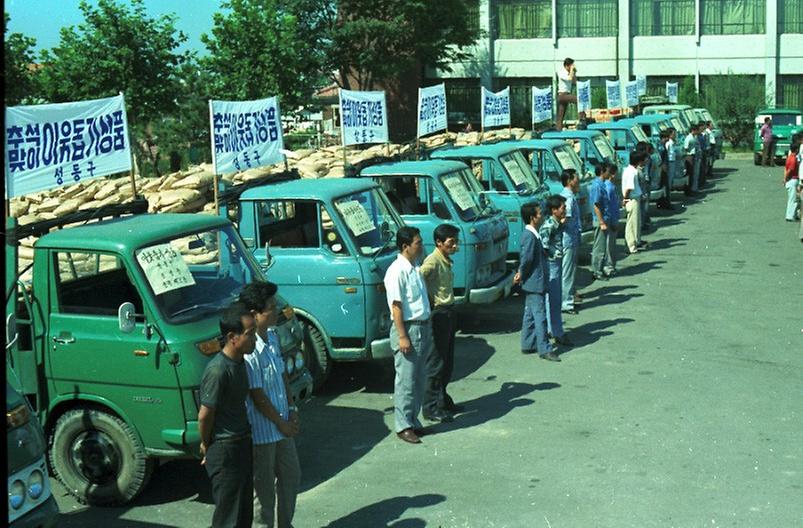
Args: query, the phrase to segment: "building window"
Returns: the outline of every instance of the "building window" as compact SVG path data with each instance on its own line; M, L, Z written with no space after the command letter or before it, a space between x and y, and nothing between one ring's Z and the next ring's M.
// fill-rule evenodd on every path
M777 94L777 106L792 109L803 109L803 75L781 75L779 79Z
M551 0L500 0L494 3L495 9L495 26L497 39L517 39L550 38L552 34L552 19Z
M701 16L701 32L705 35L760 34L765 32L766 6L766 0L701 0L702 11Z
M695 0L632 0L631 9L631 30L633 36L657 36L680 35L693 35L695 30Z
M803 0L786 0L779 3L779 33L803 33Z
M479 127L481 119L480 113L481 101L481 91L480 80L476 78L468 79L452 78L454 79L444 79L447 102L448 122L460 129L464 127L468 124Z
M618 17L617 0L557 0L557 31L559 37L608 37L617 35L618 25Z

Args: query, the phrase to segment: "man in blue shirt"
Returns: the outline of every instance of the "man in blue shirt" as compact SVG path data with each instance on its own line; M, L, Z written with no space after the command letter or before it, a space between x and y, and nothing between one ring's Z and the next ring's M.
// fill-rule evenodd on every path
M547 261L548 277L546 298L548 331L553 337L556 343L566 346L573 345L564 332L561 309L562 285L563 233L566 220L566 210L565 199L559 195L552 195L547 200L547 209L550 213L539 230L540 237L547 254Z
M579 177L575 169L568 169L562 172L561 180L564 188L560 194L566 201L566 221L564 225L563 240L562 285L562 296L561 311L576 314L575 303L575 296L576 292L575 283L578 255L581 239L581 228L580 209L576 197L580 188Z
M246 367L248 375L249 397L246 401L247 414L252 430L254 469L254 491L262 509L255 519L257 524L274 527L274 509L279 498L276 519L279 528L291 528L300 484L300 466L293 437L300 431L297 410L293 402L280 345L280 341L275 329L278 313L275 297L277 286L269 282L254 282L244 286L239 299L253 314L256 325L257 340L254 353L246 357Z
M605 213L603 217L607 227L606 234L606 248L604 273L609 276L616 273L616 241L618 233L618 226L620 219L620 196L616 180L618 169L615 164L606 164L606 177L604 186L606 197L606 206Z
M603 271L607 244L607 231L609 228L605 219L608 201L605 185L606 181L608 165L606 162L602 162L594 169L597 176L591 184L589 200L591 201L593 209L593 221L594 231L591 258L591 270L593 279L598 280L608 280Z

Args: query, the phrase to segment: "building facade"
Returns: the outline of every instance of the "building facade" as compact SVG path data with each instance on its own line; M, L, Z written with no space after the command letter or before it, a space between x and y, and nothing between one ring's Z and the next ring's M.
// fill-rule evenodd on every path
M662 94L666 81L693 83L695 89L704 91L707 78L724 74L749 76L754 82L763 84L768 104L803 109L803 0L478 0L475 6L475 24L484 34L475 46L472 60L451 65L451 72L428 70L426 76L429 82L446 82L450 109L470 120L479 109L480 86L495 90L511 85L513 113L529 115L529 87L550 87L565 56L577 60L578 78L592 80L592 86L602 86L605 79L634 79L636 75L647 75L649 93Z

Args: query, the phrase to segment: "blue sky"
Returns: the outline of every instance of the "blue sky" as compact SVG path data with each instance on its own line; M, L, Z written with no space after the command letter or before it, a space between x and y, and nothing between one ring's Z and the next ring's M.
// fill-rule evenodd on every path
M83 20L78 1L72 0L5 0L4 10L10 14L9 33L17 32L36 39L36 50L51 48L59 43L59 32L62 27L80 24ZM200 40L200 35L211 31L213 13L220 11L220 0L145 0L144 3L150 15L156 18L162 14L175 13L178 17L175 27L187 35L188 40L178 51L196 50L202 53L206 50ZM90 4L96 4L95 1L90 0Z

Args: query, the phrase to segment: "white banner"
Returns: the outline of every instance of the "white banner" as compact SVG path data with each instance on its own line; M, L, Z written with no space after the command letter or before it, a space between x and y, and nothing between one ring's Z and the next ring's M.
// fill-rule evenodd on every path
M638 81L630 81L625 83L625 106L632 108L639 104L638 85Z
M622 107L621 90L621 86L619 80L613 81L605 80L606 85L607 105L607 109L618 109Z
M591 91L590 80L585 81L577 81L578 101L578 112L590 111L591 107Z
M666 82L666 97L668 98L669 102L673 104L677 104L678 100L678 83L674 83Z
M439 85L423 88L419 88L418 107L418 122L417 133L419 138L425 135L435 132L447 129L447 113L445 83Z
M94 100L42 105L9 107L5 110L5 166L6 198L29 194L106 175L131 171L131 154L124 100L122 94L114 97Z
M481 122L483 129L491 128L501 126L510 125L510 88L508 87L497 93L491 92L482 87L482 99Z
M553 99L551 87L543 89L532 87L532 122L533 124L552 119L553 111Z
M352 91L339 89L341 119L342 139L344 145L351 145L373 143L389 143L387 120L387 105L384 91Z
M646 95L647 91L647 79L645 75L640 75L635 77L638 84L638 95L641 96Z
M216 174L224 174L242 171L256 167L271 165L283 161L283 139L278 101L276 97L250 101L222 101L210 100L210 127L214 170Z

